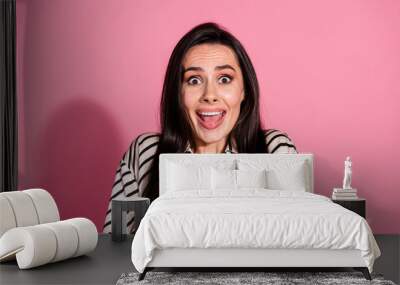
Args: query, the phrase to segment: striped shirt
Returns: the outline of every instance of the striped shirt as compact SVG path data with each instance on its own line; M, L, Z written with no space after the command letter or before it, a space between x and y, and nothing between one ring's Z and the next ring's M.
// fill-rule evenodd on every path
M149 181L150 173L152 168L152 164L158 145L160 133L143 133L136 138L131 144L129 148L124 154L117 169L107 210L103 230L104 233L111 233L111 201L116 198L121 199L126 199L137 196L141 196ZM265 136L268 153L297 153L296 147L287 134L275 129L270 129L265 131ZM126 232L131 233L136 229L133 229L134 212L127 212L126 227ZM224 151L226 153L237 153L234 143L229 141ZM194 153L189 143L184 153Z

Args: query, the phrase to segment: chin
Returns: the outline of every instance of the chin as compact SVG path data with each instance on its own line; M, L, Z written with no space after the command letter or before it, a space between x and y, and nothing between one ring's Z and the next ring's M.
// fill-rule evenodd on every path
M221 128L220 130L216 129L217 130L209 130L199 127L198 131L196 131L197 137L198 139L202 141L206 144L209 144L218 142L224 139L228 136L229 132Z

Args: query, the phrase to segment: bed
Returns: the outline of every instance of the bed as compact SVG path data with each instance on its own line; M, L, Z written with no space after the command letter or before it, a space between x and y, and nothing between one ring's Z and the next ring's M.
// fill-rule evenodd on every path
M351 267L362 271L366 279L370 279L374 261L381 254L369 226L364 218L334 203L328 198L314 193L313 154L161 154L159 167L160 173L160 197L153 201L138 228L132 243L132 262L140 274L139 280L143 279L147 271L155 268L212 267L235 268L242 271L248 268L293 267Z

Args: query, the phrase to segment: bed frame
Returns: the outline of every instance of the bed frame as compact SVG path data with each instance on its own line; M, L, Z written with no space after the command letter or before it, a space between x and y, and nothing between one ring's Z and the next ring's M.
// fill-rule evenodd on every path
M171 248L162 250L158 249L154 252L153 259L139 276L139 280L142 280L147 272L156 268L201 268L213 271L212 268L228 268L234 271L246 271L249 269L253 270L256 268L264 270L274 268L284 268L288 270L291 268L341 268L345 267L361 271L367 280L372 279L359 250L339 250L317 249L240 249L236 248L218 249L212 248L208 249L186 248Z
M311 269L320 268L352 268L362 272L367 281L372 279L364 260L362 259L360 250L306 249L268 249L240 248L209 248L205 249L193 248L170 248L155 250L153 258L149 263L143 272L139 276L139 280L143 279L148 271L163 268L205 269L210 270L224 268L230 271L253 271L255 268L260 271L282 268L290 270L290 268L307 268ZM225 159L250 158L267 160L272 163L276 160L298 160L307 162L308 170L306 174L309 182L305 190L312 193L314 189L313 168L313 154L234 154L226 155L204 154L200 155L192 154L160 154L160 196L166 191L163 186L167 180L166 171L168 160L184 160L201 162L206 160L210 164L221 158Z

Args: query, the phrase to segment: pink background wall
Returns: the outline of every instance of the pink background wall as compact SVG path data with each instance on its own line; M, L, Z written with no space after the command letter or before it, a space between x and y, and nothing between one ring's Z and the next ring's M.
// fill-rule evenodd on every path
M196 24L207 21L216 21L227 28L242 41L254 63L261 87L262 114L267 127L285 130L294 141L301 152L315 153L315 188L317 193L330 195L332 188L341 185L343 174L343 161L348 154L353 158L353 186L359 189L359 195L366 198L368 220L375 233L400 233L400 181L399 177L400 145L400 1L321 1L317 0L297 1L181 1L143 0L139 1L79 0L17 0L18 93L20 121L20 188L43 187L52 193L58 203L62 218L82 216L92 219L101 230L117 164L133 138L141 132L158 130L158 104L166 65L172 49L181 36Z

